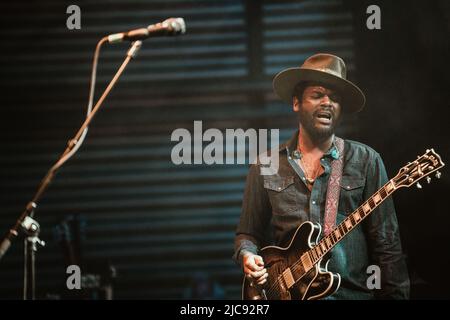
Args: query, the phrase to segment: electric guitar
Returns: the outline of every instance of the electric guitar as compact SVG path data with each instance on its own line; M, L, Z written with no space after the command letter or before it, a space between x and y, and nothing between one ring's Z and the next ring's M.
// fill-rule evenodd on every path
M255 285L244 276L242 288L242 299L247 300L312 300L323 298L332 294L339 288L341 279L339 274L331 272L327 268L328 262L327 253L371 213L379 205L398 188L410 186L417 182L417 188L423 188L418 181L425 177L429 184L431 180L429 174L436 172L435 177L439 179L441 174L438 170L445 165L437 153L432 148L414 161L409 163L399 170L396 176L390 180L337 226L326 236L319 241L322 232L320 224L307 221L300 225L295 232L288 247L267 246L261 249L259 254L263 258L268 274L267 282L262 286Z

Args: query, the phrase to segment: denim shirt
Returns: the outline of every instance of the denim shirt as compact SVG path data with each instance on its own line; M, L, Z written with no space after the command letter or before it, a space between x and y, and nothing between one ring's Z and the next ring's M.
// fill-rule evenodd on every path
M235 240L235 252L233 257L237 263L241 263L243 250L255 253L261 248L268 245L286 247L298 226L307 220L323 224L327 190L331 169L331 162L339 156L338 151L334 143L320 160L324 171L314 182L311 191L307 188L304 173L295 160L299 155L297 149L298 130L290 140L271 152L279 152L279 169L275 175L260 175L260 164L251 165L247 178L240 221L237 228ZM328 270L341 274L341 287L328 299L409 299L409 278L401 246L398 224L392 197L388 198L376 208L369 216L332 249ZM383 161L378 153L364 144L345 139L344 148L344 161L336 225L342 221L388 181ZM367 283L373 282L368 278L374 273L366 268L372 264L380 267L381 289L369 289Z

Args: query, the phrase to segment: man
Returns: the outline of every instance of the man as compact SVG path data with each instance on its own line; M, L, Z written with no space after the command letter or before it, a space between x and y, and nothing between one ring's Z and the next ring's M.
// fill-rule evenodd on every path
M274 175L261 175L261 164L251 165L247 179L240 221L236 233L234 259L242 265L244 273L254 286L264 288L268 275L263 259L257 251L268 244L286 248L291 241L293 232L305 221L320 223L323 231L327 201L327 191L334 161L341 159L340 184L334 188L340 192L334 218L336 226L388 181L382 159L378 153L364 144L349 140L343 140L343 156L339 151L335 129L343 115L360 111L364 107L365 97L361 90L346 78L346 68L343 59L329 54L316 54L306 60L300 68L290 68L279 73L274 79L274 90L282 100L292 105L299 120L299 129L290 140L272 152L279 152L279 169ZM389 197L332 249L328 270L341 274L340 287L329 299L409 299L409 278L401 247L398 225L392 198ZM366 270L371 265L379 266L381 286L376 290L367 285L371 273Z

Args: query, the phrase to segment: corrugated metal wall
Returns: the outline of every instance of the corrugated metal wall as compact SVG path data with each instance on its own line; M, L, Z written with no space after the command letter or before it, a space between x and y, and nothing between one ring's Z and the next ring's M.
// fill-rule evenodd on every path
M277 100L271 90L271 78L283 68L298 65L309 55L316 52L329 52L341 55L349 62L350 76L354 70L351 15L339 0L321 1L131 1L116 0L74 3L81 7L81 30L66 29L66 9L70 1L42 1L1 3L1 21L15 28L2 35L4 45L1 84L3 93L2 110L1 193L0 232L6 232L35 192L38 182L64 149L67 140L73 136L83 120L87 100L91 62L96 42L105 35L148 25L173 16L185 17L188 34L177 38L156 38L146 40L136 60L132 61L93 123L85 143L74 158L63 167L39 205L36 217L43 227L41 238L48 244L38 252L37 275L37 292L41 299L58 293L66 278L62 249L53 234L57 224L69 215L79 215L85 223L82 252L84 261L110 261L117 270L114 296L119 299L182 298L195 272L207 273L223 288L226 298L239 298L241 273L232 261L234 230L238 220L247 165L174 165L170 158L172 147L177 143L170 140L172 131L179 128L193 129L194 120L203 120L203 128L281 128L280 140L286 140L296 125L289 108ZM22 242L18 240L0 263L0 298L20 298L22 287ZM120 64L128 47L127 43L104 47L100 57L97 87L97 97L104 88ZM359 128L344 126L340 132L344 135Z

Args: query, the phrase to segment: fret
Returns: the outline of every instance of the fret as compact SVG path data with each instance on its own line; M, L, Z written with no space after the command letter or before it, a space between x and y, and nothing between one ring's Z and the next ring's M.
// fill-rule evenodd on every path
M325 239L327 247L330 248L331 248L332 244L332 242L329 237L326 237Z
M377 193L379 192L375 193L372 197L375 203L376 204L378 205L381 201L382 199L379 193Z
M338 227L339 231L340 229L341 236L342 238L345 233L345 230L343 230L343 227L341 223Z
M388 181L388 183L385 187L388 194L390 194L395 188L391 179L389 183Z
M341 236L340 232L337 228L335 231L336 239L339 240Z
M366 215L366 214L370 213L368 212L366 213L363 209L362 207L359 207L357 210L362 220Z
M340 224L342 233L344 235L349 231L344 227L346 226L342 223Z
M344 220L344 223L348 231L349 230L352 228L352 224L349 218L348 218Z
M369 203L371 209L373 209L377 206L376 205L373 200L374 199L370 198L366 201Z
M358 210L356 211L352 214L353 219L354 217L355 224L360 220L362 219Z
M333 243L334 245L337 241L337 240L333 231L331 234L330 232L329 238L330 236Z
M322 251L325 252L327 251L327 249L324 242L321 241L320 244Z
M319 257L317 252L315 249L313 250L314 256L315 261L319 260Z
M336 231L338 240L340 240L342 238L342 234L340 230L338 228Z
M362 207L362 208L364 212L364 214L365 214L371 211L371 207L369 206L368 202L365 202Z
M318 258L320 258L321 254L322 256L321 250L319 246L317 246L315 247L316 253Z
M387 197L388 195L387 191L386 190L384 186L379 192L381 195L381 196L383 199Z
M371 211L365 212L364 211L362 207L359 207L358 210L359 214L361 217L361 219L364 219L370 212Z
M310 252L312 256L314 261L318 260L317 259L317 257L314 249L312 250L310 250Z
M310 259L313 264L315 260L315 258L314 260L313 254L310 250L308 253Z
M350 220L353 227L356 223L355 218L355 214L354 216L353 214L348 217Z

